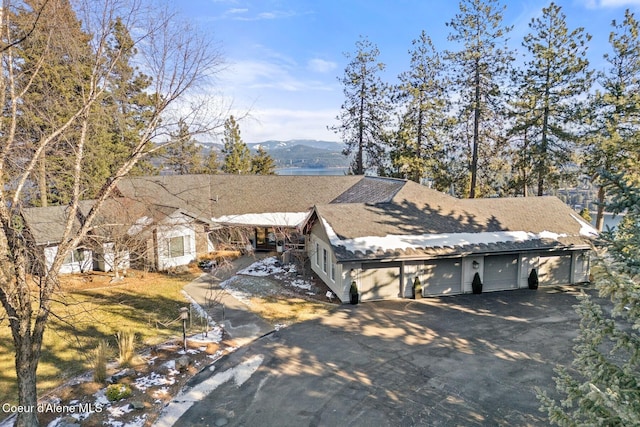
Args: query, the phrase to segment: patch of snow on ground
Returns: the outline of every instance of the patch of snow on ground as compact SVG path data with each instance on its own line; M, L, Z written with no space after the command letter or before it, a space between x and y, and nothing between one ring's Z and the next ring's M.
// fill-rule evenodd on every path
M109 406L111 403L106 396L106 389L99 389L93 396L96 398L95 405L105 406Z
M292 286L302 289L307 290L311 290L313 285L309 282L303 279L295 279L289 284Z
M222 340L223 334L222 328L211 318L204 308L199 305L196 301L183 290L182 293L187 299L191 305L201 318L207 319L210 329L207 334L207 337L203 337L197 342L208 343L218 343Z
M255 276L261 277L262 276L267 276L277 274L282 274L286 272L285 268L281 264L279 260L275 257L268 257L261 260L255 262L244 269L237 272L237 274Z
M133 385L140 390L145 391L152 386L171 385L175 383L175 378L171 377L152 372L150 375L138 378L137 378ZM172 371L169 373L179 373L176 371Z
M233 283L237 280L239 280L238 276L234 276L227 280L226 280L220 284L220 287L228 292L235 298L250 307L250 302L251 294L241 291L233 287Z
M127 404L120 406L116 407L112 406L108 408L107 409L107 410L112 417L120 417L132 411L133 410L128 403Z

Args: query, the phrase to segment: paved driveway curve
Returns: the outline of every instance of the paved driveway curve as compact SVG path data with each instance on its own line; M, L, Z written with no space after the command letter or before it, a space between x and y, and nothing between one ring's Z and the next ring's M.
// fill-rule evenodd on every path
M184 414L175 425L204 426L222 425L241 426L361 426L547 425L544 414L539 412L534 387L538 386L554 395L553 368L558 363L570 363L572 341L577 333L578 318L572 306L576 304L574 288L541 288L536 291L524 290L417 300L403 300L340 306L328 317L295 325L255 341L216 363L213 371L204 371L192 380L191 386L259 357L262 362L252 375L241 382L226 381Z

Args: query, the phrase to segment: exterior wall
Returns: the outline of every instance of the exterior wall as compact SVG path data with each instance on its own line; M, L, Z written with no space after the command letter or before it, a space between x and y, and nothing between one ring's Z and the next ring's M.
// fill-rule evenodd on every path
M179 215L168 219L166 223L157 227L156 232L157 268L161 271L188 264L196 259L197 255L196 248L196 235L193 223L183 216ZM173 256L170 252L170 243L172 238L178 238L183 237L184 250L181 256Z
M79 250L82 254L82 260L78 260L63 264L59 272L64 274L85 272L92 270L93 264L92 252L86 249L81 249ZM44 248L45 261L47 270L50 268L58 251L58 246L50 246Z
M194 224L196 255L205 255L213 251L213 244L209 238L205 225L200 223L196 223Z
M328 238L321 226L316 223L313 227L309 237L309 241L306 246L311 268L319 277L337 296L343 302L349 300L349 288L351 281L349 278L350 269L347 269L345 274L345 266L337 263L336 259L331 246L328 242Z
M94 268L99 271L109 272L113 271L116 261L116 255L114 250L115 244L113 243L104 243L99 251L95 251ZM118 266L119 270L125 270L130 268L130 255L127 249L120 254L118 261Z

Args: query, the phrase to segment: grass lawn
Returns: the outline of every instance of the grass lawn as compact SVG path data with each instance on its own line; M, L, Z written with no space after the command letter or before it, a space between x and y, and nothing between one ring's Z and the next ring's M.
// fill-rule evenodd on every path
M109 284L109 274L94 273L62 277L61 292L56 295L48 329L45 334L43 351L38 370L38 391L40 396L60 385L66 380L90 369L90 358L100 339L108 340L112 360L116 359L118 350L115 333L122 330L132 330L136 335L137 347L151 346L182 335L182 324L179 318L179 307L189 306L181 290L185 285L196 277L197 269L190 272L176 275L136 272L117 284ZM17 391L14 362L14 350L7 320L3 318L0 322L0 402L17 403Z

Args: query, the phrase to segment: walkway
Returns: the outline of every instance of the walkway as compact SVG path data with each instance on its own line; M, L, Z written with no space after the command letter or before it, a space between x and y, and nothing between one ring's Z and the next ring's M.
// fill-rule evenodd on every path
M206 273L184 287L184 291L200 305L211 317L217 323L223 325L225 331L235 342L239 347L274 330L273 326L249 310L248 306L237 299L220 287L221 283L232 277L238 271L247 267L256 261L261 255L247 255L233 261L227 266L221 267L210 273Z

